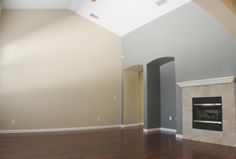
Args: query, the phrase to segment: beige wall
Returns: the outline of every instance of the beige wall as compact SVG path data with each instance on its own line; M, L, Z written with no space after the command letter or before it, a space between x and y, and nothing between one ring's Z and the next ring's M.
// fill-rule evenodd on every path
M236 0L221 0L231 11L232 13L236 15Z
M140 98L139 96L140 100L140 104L139 102L140 106L140 122L143 123L144 121L144 83L143 79L144 81L143 72L142 70L140 73L139 71L139 88Z
M134 124L138 123L143 122L144 118L143 115L144 117L143 96L143 72L129 71L125 71L124 78L124 123L127 124Z
M120 124L120 80L120 67L121 39L115 35L68 11L48 11L4 11L0 18L0 121L0 129L26 129L49 128L60 128ZM100 117L100 123L96 118ZM15 120L15 124L12 124L12 120Z
M1 16L2 8L2 4L1 0L0 1L0 14Z
M212 0L214 1L206 0L194 0L196 3L206 10L223 24L226 29L228 29L236 38L236 1L234 0Z

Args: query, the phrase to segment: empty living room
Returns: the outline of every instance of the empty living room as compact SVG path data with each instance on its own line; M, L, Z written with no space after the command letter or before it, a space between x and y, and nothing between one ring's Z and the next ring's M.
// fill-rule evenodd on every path
M236 159L236 0L0 0L0 159Z

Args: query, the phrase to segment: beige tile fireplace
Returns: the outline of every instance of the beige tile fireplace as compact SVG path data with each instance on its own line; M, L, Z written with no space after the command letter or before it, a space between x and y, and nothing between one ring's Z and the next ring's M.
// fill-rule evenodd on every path
M235 77L224 77L222 78L206 79L202 80L192 81L177 83L182 88L183 102L183 138L186 139L194 140L198 141L218 144L232 146L236 146L236 105L235 101L236 97L235 88ZM198 129L193 128L193 109L192 98L199 97L215 97L217 96L222 97L222 119L223 129L222 131L218 131Z

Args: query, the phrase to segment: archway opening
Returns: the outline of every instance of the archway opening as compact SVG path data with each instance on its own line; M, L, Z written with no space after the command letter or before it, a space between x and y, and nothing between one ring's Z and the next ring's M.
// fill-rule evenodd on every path
M174 57L164 57L155 60L147 64L147 88L145 114L146 120L145 125L145 129L161 128L165 130L168 130L175 131L176 127L176 99L175 72Z
M144 121L144 94L143 75L143 66L141 65L134 65L132 66L127 68L124 72L124 92L123 90L124 95L124 99L123 116L124 125L135 124L142 124Z

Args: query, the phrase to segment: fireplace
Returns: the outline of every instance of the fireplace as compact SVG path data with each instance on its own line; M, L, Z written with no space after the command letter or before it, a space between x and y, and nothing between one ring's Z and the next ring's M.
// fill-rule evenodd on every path
M218 131L222 131L223 124L222 119L222 97L203 97L201 98L192 98L193 114L193 128L197 129L201 129Z
M231 146L236 146L236 78L232 76L233 77L226 77L209 79L205 79L193 81L189 81L178 83L178 85L182 88L183 116L183 138L186 139L204 142L217 144Z

